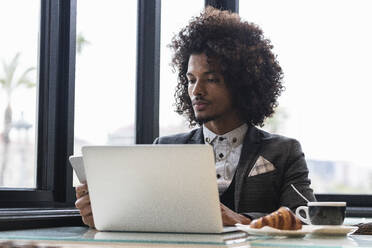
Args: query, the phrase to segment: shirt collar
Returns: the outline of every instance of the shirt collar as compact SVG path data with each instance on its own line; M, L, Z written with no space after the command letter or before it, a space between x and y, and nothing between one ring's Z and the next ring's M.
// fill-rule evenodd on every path
M246 133L248 129L248 125L245 123L240 126L236 128L229 132L222 135L218 135L213 132L210 130L204 125L203 126L203 131L204 139L205 143L213 144L217 138L223 137L222 138L227 140L233 147L236 147L242 144Z

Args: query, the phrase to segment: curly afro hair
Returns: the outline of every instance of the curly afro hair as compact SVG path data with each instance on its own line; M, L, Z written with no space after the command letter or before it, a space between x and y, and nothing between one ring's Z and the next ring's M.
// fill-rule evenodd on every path
M233 107L238 110L239 115L244 121L253 125L263 126L264 118L272 116L278 104L277 100L284 88L282 84L283 72L272 51L272 46L270 40L264 38L262 30L257 25L243 21L237 14L226 11L221 11L209 6L198 17L194 17L187 26L182 29L173 39L169 46L174 52L171 65L178 73L178 82L175 93L176 107L176 112L187 117L191 127L200 124L196 120L188 90L188 81L186 75L188 67L188 61L191 54L198 54L205 53L208 58L214 58L219 64L227 87L233 98Z

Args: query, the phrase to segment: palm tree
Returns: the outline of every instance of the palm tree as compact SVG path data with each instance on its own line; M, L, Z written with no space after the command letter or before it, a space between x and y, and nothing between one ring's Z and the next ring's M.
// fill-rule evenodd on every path
M16 77L15 73L18 66L19 62L20 53L17 53L14 57L9 63L3 62L3 77L0 76L0 82L1 88L5 91L7 106L4 113L4 129L2 135L4 143L4 148L2 165L0 171L0 186L3 185L3 178L5 171L7 163L8 149L10 141L10 137L9 136L11 128L12 120L12 109L11 104L12 92L19 87L33 88L36 84L29 79L29 73L35 69L34 67L30 67L23 72L19 77Z
M91 43L89 41L85 39L84 34L83 36L82 32L78 32L80 33L77 36L76 41L77 53L80 54L82 53L83 47L84 47L89 44Z

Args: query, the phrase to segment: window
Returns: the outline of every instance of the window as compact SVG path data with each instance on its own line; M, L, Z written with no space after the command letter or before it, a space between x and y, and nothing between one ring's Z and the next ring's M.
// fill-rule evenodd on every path
M77 10L77 48L75 84L75 103L74 154L81 155L81 147L85 145L125 145L135 143L135 83L136 39L137 3L133 1L125 2L118 0L109 0L103 7L101 2L83 1L78 1ZM74 185L79 184L74 172Z
M35 130L35 141L36 147L35 154L36 173L29 177L36 177L34 186L27 188L23 185L10 188L0 188L1 229L8 228L21 228L57 224L62 225L82 222L74 209L70 209L74 206L74 192L72 186L72 169L67 166L67 156L72 153L73 143L73 100L75 57L75 30L76 4L75 0L39 1L18 1L2 1L1 11L12 11L15 17L18 9L19 17L15 23L8 20L4 23L15 28L16 23L23 18L19 9L24 8L28 11L35 10L34 16L26 20L31 23L37 23L36 28L38 35L37 43L33 49L34 59L37 59L35 64L37 69L35 78L37 87L35 91L36 99ZM27 29L25 39L32 44L34 30L31 26L31 34ZM13 4L17 4L17 9L9 9ZM22 66L28 66L28 60L24 60ZM26 101L30 97L25 95L22 100ZM27 102L31 110L33 102ZM32 166L33 160L26 166ZM28 6L32 2L34 7ZM14 38L13 43L18 44Z
M110 144L138 143L151 143L159 133L159 102L161 106L161 135L177 132L187 128L182 118L175 114L171 117L175 78L171 73L169 49L165 47L173 33L192 16L198 14L204 3L226 9L239 10L239 0L194 0L182 6L169 0L163 2L162 36L161 97L159 101L160 36L160 0L138 0L137 17L133 15L136 6L126 1L112 1L95 7L93 2L70 0L45 0L40 1L18 0L3 0L0 4L0 21L3 33L0 49L1 59L9 63L19 51L19 73L35 66L27 75L37 86L33 88L19 88L12 101L13 120L17 120L12 127L10 138L15 141L28 137L33 150L25 163L19 165L29 168L29 181L19 180L17 184L5 180L0 189L1 229L8 228L40 227L45 225L75 225L81 223L80 216L73 207L75 199L72 184L72 170L68 163L68 156L79 151L79 147L85 142L92 144ZM368 130L372 121L369 115L368 84L371 79L368 70L372 53L369 45L372 39L368 29L371 21L366 0L356 3L349 1L337 1L298 3L291 1L240 1L240 16L261 26L267 37L271 39L284 71L287 90L280 99L280 107L274 119L268 121L267 129L301 140L315 185L319 200L346 200L354 216L371 216L372 196L367 194L371 191L371 172L366 165L370 164L368 141L370 137ZM329 170L337 177L350 180L339 188L335 180L327 186L328 178L318 177L319 168L324 169L326 176ZM15 128L22 120L32 126L27 132L16 132ZM6 105L4 89L0 88L0 111L4 111ZM4 132L4 116L0 113L0 132ZM100 125L98 118L109 118L107 126ZM76 11L80 10L79 22L76 27ZM13 177L24 177L17 169ZM77 64L75 88L75 51ZM38 41L34 37L39 24ZM84 130L90 123L94 130ZM2 134L0 149L4 147ZM107 95L116 97L102 100ZM91 12L100 18L90 17ZM137 26L136 38L134 32L134 26ZM15 28L23 32L12 32ZM87 114L95 111L96 116ZM130 127L122 132L121 128Z
M37 1L6 0L0 2L0 25L2 32L0 51L0 59L1 63L0 72L0 187L13 188L17 187L28 188L33 188L36 186L35 179L36 175L35 156L36 98L37 87L36 83L37 67L37 55L39 20L40 3ZM20 4L24 7L19 8Z
M273 120L269 120L268 129L300 140L308 163L312 185L316 193L359 194L368 194L372 192L372 173L369 141L372 135L368 130L372 123L370 113L369 90L372 79L369 69L371 65L372 49L370 45L372 41L372 35L369 30L372 23L372 18L368 11L369 1L314 1L300 2L288 1L240 1L240 14L245 20L258 24L263 30L266 37L271 39L276 54L284 72L284 81L287 89L279 100L279 106L278 111Z
M0 229L5 229L65 225L77 225L82 223L78 211L74 209L75 195L72 185L72 169L68 163L68 156L73 154L74 142L74 116L76 29L76 18L77 0L57 0L55 1L39 1L40 22L37 55L38 69L36 79L38 87L36 93L37 97L36 146L35 159L37 163L36 174L36 184L34 188L0 188L0 202L1 222ZM159 51L155 43L159 45L160 29L160 1L153 1L139 0L138 5L138 37L137 42L140 46L137 52L137 75L136 132L136 143L145 143L153 140L158 134L157 126L158 118L157 100L158 90L158 81L156 68L159 68L159 54L153 51ZM116 74L125 86L128 81L133 80L133 74L124 79L123 74ZM125 52L133 54L133 47ZM125 116L125 121L130 121L131 117ZM134 62L133 57L129 64L133 66ZM121 49L118 56L124 56ZM101 61L101 65L107 63L107 61ZM131 39L131 46L136 38ZM147 106L154 106L153 111ZM127 67L124 62L121 67ZM90 29L83 27L84 31ZM17 1L17 7L21 6ZM132 10L136 8L133 4ZM85 37L88 42L90 38ZM92 42L97 40L92 38Z
M122 145L135 143L135 87L136 37L137 5L136 1L125 1L115 0L105 1L104 5L100 1L78 1L77 10L77 46L75 92L75 126L74 153L80 154L82 145Z
M199 0L185 1L176 1L169 0L165 1L162 1L162 21L163 19L161 30L161 45L160 90L160 136L167 135L183 132L189 130L185 117L178 115L175 111L174 102L175 104L174 96L175 88L177 84L177 74L172 72L172 69L170 65L172 52L167 46L171 41L172 37L179 32L182 27L184 27L193 16L197 16L202 10L204 6L204 2ZM182 11L174 11L177 9L182 9Z

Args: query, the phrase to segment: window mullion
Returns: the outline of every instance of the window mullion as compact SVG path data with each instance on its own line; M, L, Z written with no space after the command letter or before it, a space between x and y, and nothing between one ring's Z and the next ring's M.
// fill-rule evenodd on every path
M41 1L41 9L39 73L39 101L38 105L39 111L38 121L37 158L38 171L37 172L37 189L42 190L53 191L54 199L55 202L68 202L72 204L74 200L74 192L72 186L72 170L68 163L68 156L73 153L74 99L75 61L76 27L76 0L62 1L50 1Z
M38 104L37 139L37 189L44 190L53 190L53 172L52 167L54 155L54 148L55 134L53 131L55 124L56 102L56 95L57 70L58 66L57 59L58 52L59 14L59 6L57 1L41 1L40 41L39 46L39 56L38 67L39 71L38 86Z
M160 15L161 1L159 0L150 1L144 0L138 0L137 49L137 74L136 97L136 144L151 144L155 138L159 135L159 84L160 62Z
M215 8L225 10L229 10L232 12L239 13L239 0L205 0L205 6L212 6Z

